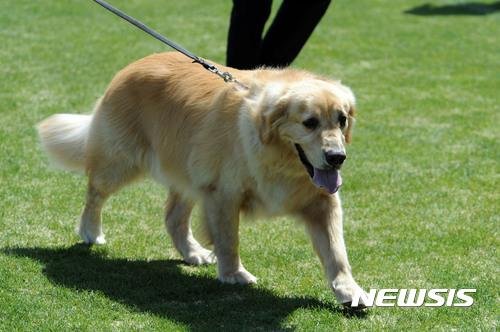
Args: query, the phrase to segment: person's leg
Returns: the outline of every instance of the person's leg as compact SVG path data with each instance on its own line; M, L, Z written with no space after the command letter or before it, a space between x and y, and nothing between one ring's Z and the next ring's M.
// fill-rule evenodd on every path
M272 24L266 34L263 41L260 62L263 65L275 67L285 67L292 63L297 56L328 8L331 0L312 0L306 1L288 0L284 0Z
M239 69L254 69L260 65L259 60L262 41L262 35L265 23L271 13L272 0L233 0L233 6L230 21L227 46L227 65Z

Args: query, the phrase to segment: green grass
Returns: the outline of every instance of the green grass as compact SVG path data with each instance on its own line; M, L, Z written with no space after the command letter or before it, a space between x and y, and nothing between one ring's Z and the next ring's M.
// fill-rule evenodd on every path
M113 197L105 209L104 222L108 245L90 248L80 245L74 230L84 200L85 178L51 170L37 143L34 124L52 113L88 113L115 72L130 62L151 53L163 51L165 47L88 1L18 1L0 2L0 330L304 330L495 330L499 315L499 235L499 170L500 12L487 15L411 15L404 12L424 3L416 0L336 0L293 66L343 79L358 94L359 114L353 143L343 175L345 184L341 191L345 210L345 234L355 278L366 288L477 288L472 308L376 308L359 317L346 316L336 305L302 226L289 219L244 223L241 230L243 263L261 282L255 287L226 286L215 281L215 267L192 268L181 263L163 229L163 205L167 192L150 181L130 187ZM203 57L223 63L230 1L114 1L117 5ZM461 2L431 1L438 6Z

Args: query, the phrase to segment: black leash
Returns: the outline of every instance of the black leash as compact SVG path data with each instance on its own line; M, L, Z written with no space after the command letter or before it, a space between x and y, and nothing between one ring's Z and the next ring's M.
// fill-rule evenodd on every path
M197 63L201 65L206 69L222 78L225 82L238 84L241 87L247 89L247 87L238 81L228 72L224 72L220 71L217 67L201 58L195 55L176 43L170 40L165 37L134 18L126 14L120 10L114 7L108 3L102 0L93 0L98 4L110 11L116 15L132 24L138 28L164 43L193 60L193 63Z

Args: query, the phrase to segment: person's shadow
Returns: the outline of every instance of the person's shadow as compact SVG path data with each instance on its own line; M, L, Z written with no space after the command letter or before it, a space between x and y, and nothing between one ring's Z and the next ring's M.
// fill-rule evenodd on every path
M283 330L282 322L294 311L300 308L317 308L329 310L335 314L353 315L353 313L331 303L326 303L310 297L281 297L267 290L252 287L225 285L210 277L194 276L183 273L181 268L182 262L178 260L159 260L149 261L143 260L109 259L80 243L68 248L6 248L1 251L6 254L30 258L41 262L44 266L43 272L50 281L58 285L77 290L98 291L113 300L129 306L135 310L151 313L182 323L194 331L221 329L228 330L254 329ZM354 313L355 317L364 317L366 312Z
M480 16L485 15L492 14L500 10L500 1L492 3L488 3L472 2L452 4L439 6L428 4L421 5L405 11L406 14L420 15L423 16L446 15L473 15Z

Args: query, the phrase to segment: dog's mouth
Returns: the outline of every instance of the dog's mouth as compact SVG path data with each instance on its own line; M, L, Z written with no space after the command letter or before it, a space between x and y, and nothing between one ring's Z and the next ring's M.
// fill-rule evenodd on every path
M305 167L314 184L317 186L326 190L331 194L336 193L342 184L342 179L340 174L339 169L320 169L316 168L310 163L305 154L303 150L299 144L295 144L296 149L298 153L300 160Z

